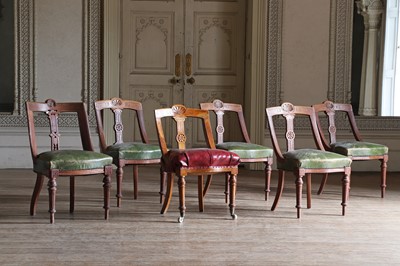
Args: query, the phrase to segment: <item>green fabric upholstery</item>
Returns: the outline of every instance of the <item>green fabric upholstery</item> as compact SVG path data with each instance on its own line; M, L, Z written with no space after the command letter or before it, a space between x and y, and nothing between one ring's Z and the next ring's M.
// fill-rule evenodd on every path
M355 156L353 157L365 156L384 155L388 153L388 147L384 145L374 143L355 141L340 141L342 142L337 142L333 144L331 144L331 147L332 151L346 156Z
M273 150L267 147L260 145L251 143L241 142L226 142L224 143L216 144L216 148L225 150L236 153L240 158L245 159L252 159L261 158L272 157L273 155Z
M147 144L140 142L128 142L126 143L110 145L105 152L105 153L111 156L115 159L137 160L160 159L161 157L161 151L158 145Z
M350 167L352 160L345 156L335 153L331 152L312 149L299 149L297 150L291 151L283 153L283 157L285 158L284 162L278 160L277 166L279 170L280 169L287 171L292 171L299 168L311 169L320 168L335 168Z
M57 151L49 151L39 154L37 158L34 163L34 171L41 173L50 169L58 169L62 171L69 170L86 170L90 169L103 168L104 166L112 164L112 158L109 156L104 154L91 151L75 150L59 150Z

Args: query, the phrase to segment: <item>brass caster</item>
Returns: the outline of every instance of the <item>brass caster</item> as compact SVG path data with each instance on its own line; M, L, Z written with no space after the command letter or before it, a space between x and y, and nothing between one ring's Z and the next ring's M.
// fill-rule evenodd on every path
M237 216L238 217L236 214L232 214L232 216L231 214L232 220L237 220Z
M183 218L182 216L178 218L178 223L182 223L184 220L184 216Z

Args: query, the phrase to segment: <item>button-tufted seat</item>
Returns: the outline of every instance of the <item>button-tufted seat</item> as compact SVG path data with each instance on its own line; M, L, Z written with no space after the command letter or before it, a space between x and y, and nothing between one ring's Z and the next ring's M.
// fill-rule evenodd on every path
M163 172L167 173L167 191L161 213L165 213L169 206L171 200L174 175L178 176L179 196L179 207L180 213L179 222L183 222L185 214L185 188L186 182L185 180L188 175L198 175L198 188L199 210L204 212L204 202L203 175L210 174L225 173L228 177L230 194L229 201L230 212L233 219L236 219L235 208L236 184L236 178L240 161L238 155L232 152L218 149L216 149L211 130L211 126L208 111L199 109L187 108L182 105L175 105L171 108L157 109L155 112L156 123L159 142L162 153L161 164L161 168ZM186 140L185 121L189 119L196 120L192 122L201 121L203 126L207 148L186 148ZM177 148L169 149L167 143L163 128L163 121L169 118L175 119L176 125L176 134L174 138L176 140Z

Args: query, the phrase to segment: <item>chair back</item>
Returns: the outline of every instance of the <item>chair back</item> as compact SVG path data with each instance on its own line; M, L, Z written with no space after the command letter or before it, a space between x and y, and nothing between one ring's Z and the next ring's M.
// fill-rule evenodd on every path
M327 100L320 104L314 104L313 107L315 111L317 123L322 140L325 147L329 149L330 145L337 142L337 127L335 121L340 120L340 121L347 120L350 125L354 138L358 141L362 141L362 138L357 126L353 110L351 104L335 103L331 101ZM324 128L319 117L320 113L325 113L328 121L327 130L324 130ZM325 136L326 131L329 135L329 143Z
M234 103L225 103L218 99L216 99L211 103L200 103L200 108L203 110L213 111L217 118L217 124L216 128L217 136L217 143L219 144L224 142L224 134L225 130L224 125L224 116L226 112L236 113L237 117L238 118L242 136L246 143L251 143L249 136L246 125L242 109L242 105Z
M185 107L184 105L176 104L170 108L156 109L155 114L156 125L159 142L162 154L166 154L168 151L168 144L163 129L162 118L171 117L176 123L176 134L175 139L177 143L179 149L186 149L186 143L187 135L185 129L185 122L187 118L201 119L206 140L207 144L209 148L215 149L215 145L214 140L212 134L211 125L208 111L199 109Z
M96 113L96 118L99 134L100 144L102 152L106 151L107 145L103 125L103 110L107 109L113 112L114 116L114 127L113 127L115 134L115 144L119 144L124 142L123 137L123 130L124 128L122 120L122 114L124 110L129 111L134 111L138 122L139 130L142 142L145 143L149 143L147 134L145 126L143 110L141 102L130 100L126 100L119 98L113 98L109 100L100 100L95 102L94 105Z
M72 115L74 112L77 116L81 140L83 150L93 151L93 147L91 142L89 126L85 103L81 102L72 102L58 103L52 99L48 99L44 102L26 102L26 107L28 123L28 131L32 157L34 161L38 154L35 125L35 120L36 116L33 114L39 112L45 114L48 119L50 131L51 147L50 146L51 151L57 150L61 149L60 144L60 137L59 124L60 114L65 113ZM70 123L73 123L74 119L71 119ZM36 118L39 119L40 115Z
M305 106L296 106L288 102L284 102L281 106L273 107L266 108L266 114L267 114L269 130L275 153L278 159L283 159L282 151L290 151L295 150L295 125L294 121L296 118L301 116L309 118L314 140L316 145L318 149L325 150L322 142L320 138L314 111L313 107ZM286 149L281 149L276 131L275 130L274 117L279 117L277 116L285 118L285 124L286 128L285 133Z

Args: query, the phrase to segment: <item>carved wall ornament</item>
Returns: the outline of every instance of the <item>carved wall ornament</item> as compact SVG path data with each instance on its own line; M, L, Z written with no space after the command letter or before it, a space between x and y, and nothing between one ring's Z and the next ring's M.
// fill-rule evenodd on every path
M361 1L356 1L357 8L357 12L363 16L364 20L364 25L366 29L366 30L371 29L379 29L380 27L381 22L382 18L382 14L384 11L384 6L382 1L380 0L359 0Z

